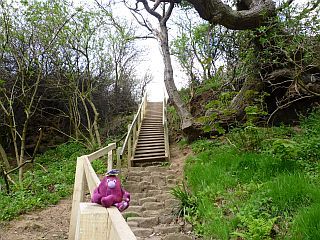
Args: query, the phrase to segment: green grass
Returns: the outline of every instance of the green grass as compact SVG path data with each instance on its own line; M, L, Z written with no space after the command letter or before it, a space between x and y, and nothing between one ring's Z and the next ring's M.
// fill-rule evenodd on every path
M302 240L309 240L320 239L320 204L316 203L305 209L301 209L297 214L293 222L292 229L291 227L290 237L287 237L287 239Z
M76 165L76 158L84 154L86 151L81 144L75 142L71 142L66 144L61 145L54 150L49 150L43 156L38 156L35 160L34 168L31 170L26 170L23 182L23 189L19 186L11 186L11 191L9 195L4 192L0 192L0 220L10 220L25 212L39 208L43 208L49 205L58 203L57 202L62 198L69 196L72 192Z
M196 233L208 239L320 239L319 220L320 212L320 180L319 175L320 163L320 113L314 112L308 118L302 121L300 130L296 133L292 128L282 127L268 129L255 127L235 130L225 136L228 141L217 141L200 140L191 145L195 155L188 159L185 168L186 187L178 189L180 193L175 195L184 205L186 219L191 222Z

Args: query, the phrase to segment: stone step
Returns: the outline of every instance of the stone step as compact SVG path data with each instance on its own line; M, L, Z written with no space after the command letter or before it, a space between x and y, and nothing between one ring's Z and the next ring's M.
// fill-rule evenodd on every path
M174 234L169 234L165 236L162 238L160 239L163 240L192 240L196 239L194 238L189 235L181 233L172 233Z
M145 157L133 158L132 160L133 166L141 164L145 164L152 165L152 163L159 164L159 162L165 162L166 160L165 156L163 155L164 156L159 156Z
M165 205L163 203L157 202L146 202L142 204L142 207L146 210L159 210L163 209Z
M142 205L147 202L157 202L157 198L153 197L145 197L147 198L142 198L138 200L140 206L141 205Z
M127 222L133 221L138 223L138 227L141 228L151 228L159 224L159 220L158 216L155 216L151 217L129 217L127 218Z
M130 212L137 213L140 215L144 210L145 212L145 208L143 206L137 205L130 205L126 211L126 212Z
M180 232L181 228L180 225L176 224L174 225L160 225L153 227L154 234L155 233L167 234Z
M136 237L147 237L151 235L152 235L153 231L153 228L145 228L135 227L131 227L132 232L133 232Z

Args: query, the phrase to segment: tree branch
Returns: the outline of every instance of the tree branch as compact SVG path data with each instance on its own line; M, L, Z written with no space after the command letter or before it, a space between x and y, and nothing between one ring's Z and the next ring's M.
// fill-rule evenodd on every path
M137 0L137 3L142 2L142 4L143 4L146 11L150 14L155 17L160 21L161 21L162 17L161 15L154 10L150 8L150 6L148 4L147 0Z
M171 15L172 12L174 7L174 2L172 1L170 1L170 4L168 9L165 13L164 16L161 21L162 23L166 23Z
M275 3L271 0L250 0L250 8L247 10L240 10L242 11L233 10L229 5L225 4L220 0L187 0L187 2L191 3L195 8L201 17L206 20L213 24L219 24L224 26L229 29L240 30L248 29L252 29L257 27L261 25L265 21L267 17L274 15L276 10Z

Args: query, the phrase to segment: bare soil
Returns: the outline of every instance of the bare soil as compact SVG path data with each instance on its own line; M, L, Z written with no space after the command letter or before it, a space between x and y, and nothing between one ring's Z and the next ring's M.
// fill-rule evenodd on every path
M57 240L68 239L68 232L72 201L71 197L68 199L61 200L58 205L48 207L47 209L34 211L22 215L18 218L9 222L0 222L0 240ZM176 145L171 145L171 169L175 169L180 177L182 176L185 159L191 154L191 150L187 148L181 149Z

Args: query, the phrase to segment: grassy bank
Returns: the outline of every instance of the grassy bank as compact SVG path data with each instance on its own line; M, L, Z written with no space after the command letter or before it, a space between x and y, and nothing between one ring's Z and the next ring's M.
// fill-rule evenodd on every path
M320 113L314 113L309 118L302 122L299 128L278 127L269 129L250 126L240 129L235 129L220 140L211 141L203 140L195 142L192 146L195 155L187 161L185 169L186 186L175 189L173 193L182 200L180 208L178 212L193 224L196 233L208 239L320 239L320 184L319 179L320 141Z
M33 169L26 170L24 177L22 189L19 185L11 185L11 189L10 194L6 194L4 191L0 191L0 220L9 220L25 212L38 208L42 208L52 204L56 204L60 199L70 195L72 193L76 163L76 158L84 154L86 150L81 144L74 142L61 145L53 150L48 151L43 155L36 157ZM12 175L11 177L15 178L16 176Z

